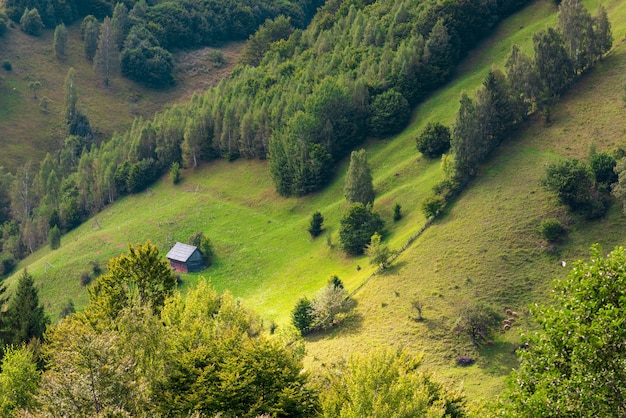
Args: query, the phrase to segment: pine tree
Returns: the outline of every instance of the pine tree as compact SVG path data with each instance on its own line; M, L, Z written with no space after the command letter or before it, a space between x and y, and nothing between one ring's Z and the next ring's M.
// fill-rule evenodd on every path
M75 80L75 71L73 67L70 67L66 76L65 81L65 105L66 109L65 120L68 125L72 125L77 117L77 111L76 107L77 103L77 88Z
M86 58L90 61L94 59L98 46L99 32L100 30L98 22L94 20L89 20L86 24L84 34L84 49Z
M22 274L19 278L17 288L10 301L7 309L8 327L11 334L10 340L12 344L18 345L23 342L27 342L33 338L41 339L46 327L50 322L44 311L44 307L39 304L38 292L34 285L34 278L24 269Z
M346 177L344 189L345 196L348 202L353 203L359 202L365 205L372 204L374 200L374 189L370 169L367 160L366 151L363 149L351 152L350 163Z
M453 134L451 140L451 150L455 157L456 167L457 174L462 178L473 175L480 161L481 147L481 141L476 112L476 107L473 101L463 92L460 101L461 105L457 115L457 119L453 129Z

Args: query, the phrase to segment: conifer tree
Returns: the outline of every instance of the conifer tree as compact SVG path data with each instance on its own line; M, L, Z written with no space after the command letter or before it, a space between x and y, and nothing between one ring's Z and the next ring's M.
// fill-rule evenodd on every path
M27 342L33 338L41 339L47 326L50 322L39 302L38 293L37 289L35 288L33 276L24 269L22 274L18 280L17 288L10 300L7 310L8 326L11 334L10 343L17 345L23 342Z

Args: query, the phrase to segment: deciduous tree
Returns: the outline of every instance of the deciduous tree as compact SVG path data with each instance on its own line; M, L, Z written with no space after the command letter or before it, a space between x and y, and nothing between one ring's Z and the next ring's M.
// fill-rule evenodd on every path
M103 77L104 84L108 87L111 78L119 72L119 52L118 45L116 44L113 30L110 19L106 17L100 29L100 32L98 40L97 49L93 58L93 62L94 70Z
M372 178L368 162L367 161L367 155L364 149L351 152L350 164L346 176L344 187L344 193L348 202L353 203L361 203L364 205L372 204L374 200L374 190Z
M538 307L533 313L542 330L531 335L528 344L528 349L521 352L521 365L512 375L512 385L509 396L512 415L552 417L575 416L623 416L626 412L623 395L626 391L626 370L623 366L626 361L624 346L626 339L626 323L623 319L623 304L626 299L626 253L623 247L616 248L607 256L603 256L601 248L597 245L592 247L591 258L587 261L577 261L567 277L555 281L551 304Z

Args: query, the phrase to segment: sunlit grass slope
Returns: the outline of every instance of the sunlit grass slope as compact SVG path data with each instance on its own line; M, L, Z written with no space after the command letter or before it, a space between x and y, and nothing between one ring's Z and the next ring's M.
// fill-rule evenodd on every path
M354 318L327 334L308 337L307 367L324 367L353 352L385 345L407 346L424 353L424 365L463 383L470 397L492 397L503 388L503 377L515 366L514 352L520 330L530 325L527 304L544 298L550 280L567 272L558 262L584 257L590 244L599 240L608 248L620 243L626 227L620 208L614 208L605 220L584 224L568 216L538 184L547 163L565 155L585 158L592 138L599 151L612 149L623 141L621 86L626 67L626 48L618 44L611 54L565 96L553 113L554 122L546 126L538 117L509 139L487 161L476 178L452 206L401 255L387 272L369 279L355 295L358 304ZM240 160L232 163L221 161L184 173L184 182L174 187L166 178L142 194L124 198L76 230L62 238L62 248L53 252L46 248L23 262L34 275L49 314L55 319L68 297L81 307L86 301L86 292L79 284L80 273L90 270L90 261L103 262L126 251L127 244L151 240L165 253L176 240L183 241L194 231L201 230L213 240L217 262L203 273L219 289L228 289L267 318L284 325L298 297L311 296L336 273L350 290L356 289L373 271L365 257L347 258L338 248L338 223L346 207L342 192L346 163L339 168L332 184L322 192L302 198L280 198L274 191L266 162ZM384 242L396 250L426 222L419 205L440 177L439 162L426 160L415 151L414 137L428 121L454 122L461 90L473 93L492 64L502 67L512 43L516 43L531 51L532 33L556 22L554 4L546 0L536 2L501 24L496 33L468 57L453 80L416 110L410 127L396 138L366 143L377 192L375 207L387 222L389 232ZM494 344L478 352L451 331L460 305L477 300L490 304L500 311L511 307L521 315L512 331L494 336ZM570 233L558 257L548 255L536 228L545 217L559 217L569 225ZM616 0L605 3L618 42L626 29L626 6ZM311 214L319 209L325 217L325 233L313 241L305 231ZM410 303L417 298L423 301L425 321L414 321ZM456 355L470 355L478 359L474 366L459 368L453 364ZM391 221L393 204L400 203L405 217L395 224ZM195 282L199 275L183 275L183 288ZM593 11L598 3L586 3Z

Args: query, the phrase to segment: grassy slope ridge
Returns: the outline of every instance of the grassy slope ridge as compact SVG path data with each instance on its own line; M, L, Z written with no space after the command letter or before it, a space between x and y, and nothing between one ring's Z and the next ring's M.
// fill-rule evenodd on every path
M557 262L584 257L590 244L599 240L607 248L620 243L626 227L620 208L614 208L606 220L583 225L573 222L569 239L563 246L561 259L546 255L536 228L542 218L555 215L568 219L539 185L546 163L564 155L585 158L590 140L595 139L599 151L612 148L621 142L624 130L615 122L623 108L620 88L626 62L626 49L619 44L607 58L567 94L554 110L554 122L547 127L538 118L503 144L486 163L475 181L431 228L400 256L389 271L372 279L357 294L357 314L348 324L326 335L309 338L307 367L329 364L350 352L388 344L408 346L425 353L424 363L444 375L463 380L469 395L494 396L502 387L502 378L515 365L513 350L520 327L495 339L496 344L482 352L476 365L463 369L453 366L454 355L477 353L450 332L458 305L478 298L502 309L510 307L524 313L527 303L542 298L552 277L567 273ZM62 247L54 252L44 248L22 263L34 274L48 312L55 318L64 302L71 297L78 307L86 302L86 291L80 287L79 277L93 259L103 262L126 251L126 244L153 240L164 253L175 240L181 240L201 228L213 241L218 258L214 266L202 273L219 289L228 289L268 318L285 323L298 296L313 296L332 274L338 274L350 290L356 288L372 271L366 258L347 258L337 249L339 220L346 206L342 192L345 164L339 169L334 182L325 191L308 197L285 199L275 194L266 163L242 160L231 163L220 161L185 174L183 183L173 187L166 179L140 195L124 198L97 216L98 224L89 221L62 239ZM396 249L425 222L419 205L440 176L438 161L431 162L416 154L413 138L429 120L453 123L461 90L475 91L491 64L502 65L513 42L530 50L532 33L556 22L553 3L541 0L503 22L496 33L469 56L453 81L416 110L413 124L395 139L370 142L366 145L377 192L375 205L388 223L390 232L385 242ZM626 5L616 0L604 2L613 25L613 34L619 40L626 29ZM316 209L324 213L326 232L314 241L305 232L309 217ZM425 301L425 322L411 321L410 301L417 296ZM396 224L391 223L392 207L398 201L406 216ZM183 277L185 287L196 280L197 274ZM584 2L594 12L598 2ZM528 317L523 313L520 323L525 324Z
M112 78L110 87L106 88L93 70L92 65L85 57L83 43L80 39L80 22L68 27L68 41L67 56L61 60L53 56L53 30L45 30L40 37L27 36L17 27L10 28L0 40L0 60L9 59L13 67L12 71L0 70L0 164L12 172L29 159L37 165L44 157L46 152L54 152L59 149L65 137L63 121L65 109L64 82L69 67L75 67L79 95L78 106L87 116L99 140L109 139L115 131L122 132L129 128L134 118L140 116L151 118L155 112L163 110L163 104L187 100L194 91L204 91L209 85L213 85L235 66L236 56L244 43L234 43L223 49L227 64L224 68L216 69L211 63L207 48L190 53L180 52L175 55L177 87L163 90L148 89L121 77ZM37 94L39 100L34 99L29 87L30 81L38 81L42 84ZM39 110L39 102L42 97L48 97L51 101L48 112ZM194 66L193 70L189 68L190 61Z

